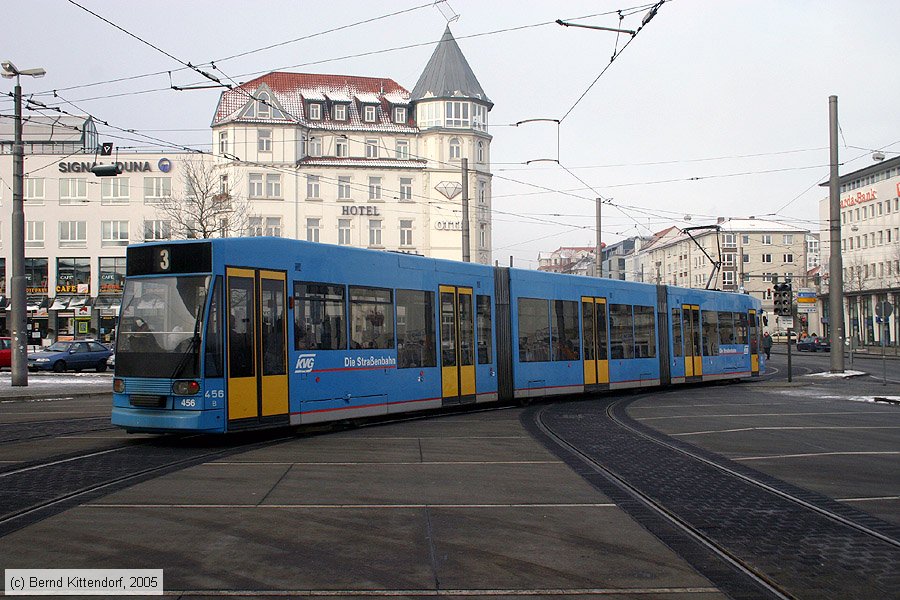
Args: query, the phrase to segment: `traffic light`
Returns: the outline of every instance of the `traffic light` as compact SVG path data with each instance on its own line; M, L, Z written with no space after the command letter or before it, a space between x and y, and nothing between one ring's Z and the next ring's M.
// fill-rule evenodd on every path
M91 168L91 172L97 177L108 177L121 175L123 171L121 163L115 163L111 164L101 164L95 165Z
M792 316L793 313L792 308L792 287L789 281L784 283L778 283L774 284L774 311L777 316Z

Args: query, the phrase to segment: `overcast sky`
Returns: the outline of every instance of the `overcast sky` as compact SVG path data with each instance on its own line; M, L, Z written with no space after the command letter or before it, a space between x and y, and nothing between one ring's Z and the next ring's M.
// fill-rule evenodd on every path
M818 202L828 191L815 185L828 177L828 96L839 96L842 174L872 164L871 149L883 149L889 158L900 152L900 76L896 73L900 47L900 1L670 0L635 38L608 32L560 27L555 19L635 30L646 12L637 1L451 0L436 8L423 0L317 2L245 0L76 1L177 59L239 82L273 70L389 77L411 91L451 16L460 16L450 27L494 107L490 114L494 181L494 258L504 264L514 255L517 266L534 268L538 252L564 245L593 245L594 197L599 194L617 206L604 207L603 239L607 242L657 231L673 224L703 224L719 216L771 215L818 230ZM24 89L42 102L180 145L210 149L210 124L220 90L173 91L169 86L199 83L200 77L174 60L65 0L31 0L8 11L0 55L22 68L44 67L46 78L22 80ZM617 47L622 52L579 103L578 99L606 66ZM561 126L546 122L514 127L515 122L534 118L562 119ZM155 142L114 140L120 145L159 150ZM89 84L154 73L158 75L94 85ZM12 101L0 100L2 113L12 112ZM279 46L234 58L229 57L275 44ZM12 91L11 81L1 80L0 91Z

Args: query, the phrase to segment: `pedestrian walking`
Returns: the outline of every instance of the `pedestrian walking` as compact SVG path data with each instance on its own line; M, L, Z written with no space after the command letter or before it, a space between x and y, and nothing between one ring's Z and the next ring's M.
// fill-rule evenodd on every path
M767 360L770 358L771 349L773 344L773 341L771 337L768 332L765 332L763 337L762 344Z

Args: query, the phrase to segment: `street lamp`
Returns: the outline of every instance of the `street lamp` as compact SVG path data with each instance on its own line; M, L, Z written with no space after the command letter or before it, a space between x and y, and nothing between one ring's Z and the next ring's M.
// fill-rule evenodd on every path
M38 78L43 77L47 72L42 68L19 70L9 61L0 63L2 77L9 79L15 78L15 119L13 157L12 255L11 302L10 318L12 322L11 382L13 386L28 386L27 356L26 305L24 261L25 263L25 228L23 190L24 168L24 148L22 138L22 92L19 78L23 75Z

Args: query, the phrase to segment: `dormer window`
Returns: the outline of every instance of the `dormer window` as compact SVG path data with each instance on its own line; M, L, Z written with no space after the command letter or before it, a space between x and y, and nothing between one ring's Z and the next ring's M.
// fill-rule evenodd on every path
M344 104L335 104L333 107L333 119L336 121L347 121L347 106Z
M317 103L308 103L308 118L311 120L321 120L322 116L322 108L321 104Z
M364 108L364 121L368 123L374 123L376 120L376 106L372 105L366 105Z
M407 111L406 107L399 107L394 107L394 122L398 124L405 124L407 121Z
M270 96L266 92L258 93L257 100L257 117L262 118L270 118L271 116Z

